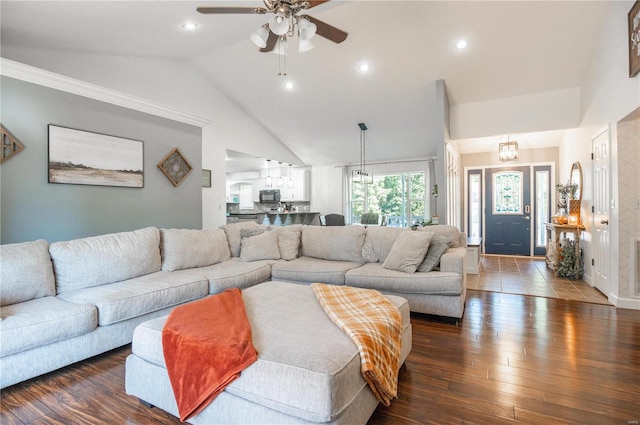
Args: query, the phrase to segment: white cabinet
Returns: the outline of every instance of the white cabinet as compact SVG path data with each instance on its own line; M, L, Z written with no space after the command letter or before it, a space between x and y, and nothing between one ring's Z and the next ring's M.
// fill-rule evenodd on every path
M467 239L467 249L465 262L466 264L466 274L472 274L477 275L479 272L479 265L480 261L481 251L482 238L478 237L471 237Z
M301 168L295 168L291 170L291 175L293 182L293 187L288 187L287 184L288 177L284 177L284 187L280 188L281 192L281 201L309 201L309 172Z

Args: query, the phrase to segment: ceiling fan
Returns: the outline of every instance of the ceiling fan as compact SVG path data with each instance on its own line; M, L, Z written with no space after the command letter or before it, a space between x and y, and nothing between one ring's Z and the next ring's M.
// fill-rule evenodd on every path
M250 35L252 40L259 47L261 52L271 52L278 46L284 49L276 49L276 53L284 54L286 47L287 37L293 37L297 26L299 41L299 51L303 52L313 47L309 41L313 35L317 34L336 43L341 43L347 38L348 33L306 14L298 15L298 13L325 3L330 0L263 0L265 7L198 7L197 11L203 14L264 14L271 13L275 15L270 18L269 22Z

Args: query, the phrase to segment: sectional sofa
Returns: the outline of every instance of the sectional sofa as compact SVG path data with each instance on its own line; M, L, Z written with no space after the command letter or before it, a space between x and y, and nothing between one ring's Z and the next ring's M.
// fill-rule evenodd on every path
M175 306L221 292L230 287L246 288L271 280L301 283L321 282L377 289L386 294L399 296L408 300L411 311L454 317L462 317L466 290L465 259L466 236L453 226L431 226L416 232L395 228L350 226L343 227L293 226L270 228L250 222L227 225L215 230L159 229L153 227L132 231L52 243L42 240L0 246L0 389L129 343L136 326L151 319L164 316ZM425 240L431 248L447 245L445 253L436 257L440 269L422 272L435 264L433 258L426 264L431 250L424 249Z

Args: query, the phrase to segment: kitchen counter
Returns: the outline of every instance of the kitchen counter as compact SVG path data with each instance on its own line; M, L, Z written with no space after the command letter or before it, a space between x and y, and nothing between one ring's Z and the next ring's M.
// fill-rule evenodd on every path
M268 212L257 212L257 222L263 224L267 224L265 220L268 220L269 225L284 226L296 224L320 225L320 212L286 212L270 211Z

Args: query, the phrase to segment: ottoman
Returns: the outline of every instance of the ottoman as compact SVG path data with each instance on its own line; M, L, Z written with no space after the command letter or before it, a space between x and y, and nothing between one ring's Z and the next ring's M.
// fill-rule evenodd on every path
M309 286L274 281L260 284L243 290L243 299L252 329L253 343L259 354L258 360L242 372L240 378L234 381L209 405L189 422L197 424L365 424L379 403L360 374L360 357L354 342L331 321L317 301ZM166 316L140 324L134 331L131 354L126 361L126 392L146 403L178 416L177 408L163 358L161 335ZM386 296L399 309L402 317L402 338L401 365L411 350L412 338L408 301L400 297Z

